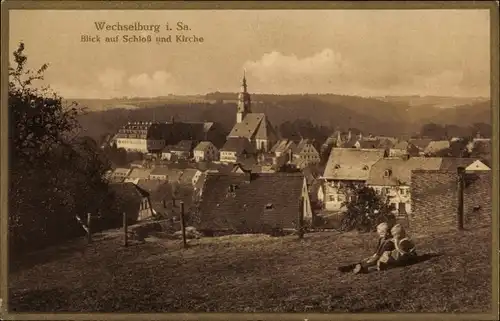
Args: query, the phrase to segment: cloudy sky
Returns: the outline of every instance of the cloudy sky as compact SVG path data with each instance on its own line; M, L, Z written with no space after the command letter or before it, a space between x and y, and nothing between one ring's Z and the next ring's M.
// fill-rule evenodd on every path
M12 10L10 14L10 51L14 50L20 41L24 41L30 68L36 68L47 61L50 65L45 77L47 82L67 98L104 98L126 96L156 96L172 94L202 94L214 91L238 91L243 70L246 70L250 93L331 93L366 96L383 95L412 95L489 96L490 71L489 12L485 10L318 10L298 11L280 10L120 11L84 11ZM161 32L107 31L96 31L95 22L130 24L135 23L161 25ZM151 35L152 43L123 43L123 35ZM182 35L204 37L204 43L175 43L175 36ZM81 43L81 35L100 35L101 43ZM166 31L165 23L174 29L178 21L188 25L190 30L182 31ZM155 44L156 36L167 37L170 33L174 38L172 43ZM105 43L105 37L120 36L121 43Z

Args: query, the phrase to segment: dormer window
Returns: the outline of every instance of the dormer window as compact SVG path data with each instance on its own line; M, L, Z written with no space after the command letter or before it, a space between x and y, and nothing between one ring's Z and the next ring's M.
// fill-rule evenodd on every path
M391 169L387 169L386 171L385 169L384 176L387 177L391 176L392 172L392 170Z
M337 163L335 166L335 169L339 169L340 167L339 163L338 165Z
M366 164L364 167L363 165L363 170L368 170L369 168Z
M272 210L274 207L272 203L269 203L265 205L265 209L268 210Z

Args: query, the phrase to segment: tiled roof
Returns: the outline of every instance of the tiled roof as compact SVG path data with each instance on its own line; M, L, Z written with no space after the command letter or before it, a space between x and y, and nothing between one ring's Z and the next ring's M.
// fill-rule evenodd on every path
M129 173L128 178L131 179L144 179L148 178L152 170L152 169L135 168Z
M189 140L182 140L175 145L170 147L170 151L189 152L192 150L193 146L193 141Z
M284 140L280 140L271 148L270 152L275 153L283 153L287 151L289 149L293 149L295 148L295 144L293 141L286 139L282 139Z
M183 184L192 185L192 180L198 171L197 169L184 169L179 179L179 182Z
M229 137L223 147L222 146L221 151L236 152L239 154L243 152L245 150L250 153L251 153L255 150L254 149L250 143L247 138L241 137Z
M410 139L410 141L408 141L417 147L421 150L425 150L429 144L432 140L433 139Z
M167 207L167 209L171 202L173 194L172 193L172 189L171 184L165 181L143 179L138 181L137 186L142 189L149 193L153 209L157 212L161 212L164 211L163 203L164 199Z
M441 167L438 169L442 170L455 171L460 167L464 167L464 168L470 165L479 159L475 158L463 158L447 157L443 157Z
M313 141L308 139L302 139L296 146L293 151L294 154L311 153L320 155L319 154L318 152L314 146ZM307 151L305 150L309 149L312 151Z
M255 134L255 138L260 139L265 139L276 140L277 136L273 128L269 122L265 114L261 113L251 113L246 115L240 123L236 123L228 136L229 137L244 137L248 139L252 139Z
M383 139L378 139L378 144L377 148L385 149L388 148L393 148L394 144L395 146L396 141L393 139L385 138L381 138Z
M323 177L327 179L344 180L368 180L371 166L384 157L385 150L379 149L366 149L344 148L333 148L330 154L324 173Z
M435 153L446 149L450 147L450 142L446 140L443 140L439 141L431 141L425 149L424 152L427 153Z
M352 139L341 142L341 148L354 148L357 141L358 140L354 137L352 137L350 138Z
M267 227L294 228L298 215L300 198L302 194L303 178L301 174L268 173L262 174L215 174L209 173L205 182L201 202L200 211L195 218L193 223L198 229L229 230L236 232L258 232ZM230 192L230 186L234 186L234 193Z
M163 175L167 176L167 180L170 182L177 182L182 174L182 170L180 169L164 167L157 167L152 170L152 171L150 175L153 176L163 176Z
M368 185L387 186L394 186L405 185L409 186L411 182L411 174L412 170L439 170L441 165L442 158L434 157L414 157L406 160L399 158L383 158L376 162L371 168L367 183Z
M413 230L425 233L432 233L436 230L443 229L455 229L457 223L456 218L458 199L457 187L458 177L456 171L450 171L438 170L434 171L416 170L412 174L412 181L411 185L412 193L412 212L410 225ZM492 198L494 194L492 190L492 182L493 176L491 171L481 172L465 173L464 204L464 227L467 229L473 229L478 226L490 225L492 218Z
M360 146L359 148L366 149L375 149L379 148L381 142L379 141L381 140L358 140L358 142Z
M213 145L211 142L207 141L201 141L194 149L194 151L207 151L209 147Z
M120 175L128 175L130 173L131 169L127 168L116 168L111 174L111 176Z

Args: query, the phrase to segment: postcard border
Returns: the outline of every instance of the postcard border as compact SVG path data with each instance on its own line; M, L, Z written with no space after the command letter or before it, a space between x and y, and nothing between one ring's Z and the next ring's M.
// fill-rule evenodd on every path
M200 10L204 9L231 10L308 9L312 10L349 9L379 10L388 9L489 9L491 28L491 85L493 165L493 193L499 194L499 151L498 147L499 139L499 17L497 1L417 1L413 2L373 1L332 2L318 1L296 1L292 2L278 1L261 2L255 1L141 1L3 1L1 9L1 24L2 40L1 45L2 61L1 88L0 135L0 173L4 173L0 177L0 220L0 317L9 320L81 320L85 319L100 320L128 320L142 318L161 320L240 320L258 319L263 320L329 320L339 318L350 320L368 319L373 320L429 318L435 320L496 320L499 315L499 236L498 197L493 197L492 232L492 313L472 314L397 313L369 313L363 314L347 313L337 314L303 313L165 313L150 314L136 313L131 314L121 313L88 314L76 313L8 313L5 308L8 304L8 237L8 206L8 153L8 60L10 55L8 38L9 34L9 10L23 9L30 10L107 10L133 10Z

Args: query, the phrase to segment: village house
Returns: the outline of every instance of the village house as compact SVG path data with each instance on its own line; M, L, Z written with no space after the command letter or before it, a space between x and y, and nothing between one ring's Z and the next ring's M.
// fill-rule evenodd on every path
M211 142L207 141L202 141L194 148L193 152L195 161L199 162L204 161L217 161L219 158L219 152L217 148Z
M422 138L418 139L411 139L410 138L409 143L418 148L418 155L420 156L424 156L426 148L427 148L430 143L431 143L432 139L429 139Z
M281 157L279 156L285 155L291 150L293 151L296 147L296 145L294 141L287 139L281 139L283 140L279 140L271 149L270 151L272 154L273 152L276 157Z
M431 141L427 146L424 151L425 156L431 156L435 155L440 152L442 152L450 148L450 141L446 140L442 140L438 141Z
M301 169L311 165L315 165L320 163L321 159L320 160L320 155L318 151L315 147L312 140L306 139L302 139L297 145L292 152L293 154L293 162L297 167Z
M251 100L247 88L246 79L244 75L241 92L239 93L238 100L236 123L227 137L228 141L231 138L245 138L253 147L256 152L268 152L278 140L278 136L268 118L264 113L252 113L251 108Z
M389 157L404 157L406 156L415 157L420 155L420 149L412 143L408 141L404 140L402 140L397 143L389 149Z
M248 158L255 158L255 151L253 147L246 138L242 137L233 137L228 139L226 143L220 150L220 162L225 163L237 163Z
M143 121L129 122L121 128L112 140L117 148L123 148L129 152L154 153L159 153L168 145L175 145L182 140L191 140L196 142L205 141L210 141L216 146L222 146L225 140L223 132L218 124L211 122L181 122L177 121L172 117L171 122L145 122Z
M136 185L141 189L145 191L149 194L149 198L153 215L168 215L171 211L173 194L171 185L168 181L162 180L158 180L140 179Z
M113 211L120 217L122 213L126 213L127 218L130 222L143 221L152 217L153 213L151 206L151 202L148 193L132 183L116 183L108 185L113 195Z
M129 168L115 168L109 175L109 181L112 182L119 183L124 181L128 176L131 171L131 169Z
M194 142L190 140L183 140L172 146L169 146L169 151L171 155L171 157L175 157L176 160L186 160L191 158L194 145Z
M380 140L367 140L359 139L354 143L353 147L360 149L378 149L380 145Z
M403 158L396 157L392 158L383 158L377 161L371 168L366 185L374 189L378 194L387 199L393 207L394 211L400 216L404 216L411 212L411 193L410 189L411 181L411 174L412 170L438 170L441 166L442 158L432 157L425 157Z
M386 155L386 151L378 149L335 148L333 148L328 160L326 166L322 179L324 181L322 191L326 194L318 198L323 199L324 208L328 211L341 211L343 208L343 203L349 200L351 189L357 186L364 186L369 177L370 170L372 166Z
M178 180L179 184L180 184L193 188L195 184L196 184L202 173L200 170L191 168L185 168L187 169L183 169L181 175L180 175Z
M152 170L150 174L149 179L154 180L162 180L172 182L178 182L180 177L182 174L182 170L180 169L164 167L157 167Z
M313 219L307 187L303 174L272 173L250 173L246 172L240 173L223 174L217 173L211 173L207 174L201 199L200 210L194 218L192 223L198 230L208 232L243 233L265 233L277 229L296 229L299 211L303 211L305 223ZM304 199L303 208L299 207L302 196Z
M153 135L155 123L151 122L135 121L137 122L129 122L117 131L118 132L113 139L117 148L122 148L129 152L134 152L147 153L153 150L161 150L165 145L165 140L160 137L154 137Z

